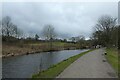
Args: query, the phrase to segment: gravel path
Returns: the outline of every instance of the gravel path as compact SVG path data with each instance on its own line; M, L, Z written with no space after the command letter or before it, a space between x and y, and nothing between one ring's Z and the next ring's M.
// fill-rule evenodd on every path
M88 53L87 54L82 56L82 57L78 59L74 62L61 73L57 78L117 78L115 70L111 67L111 65L107 62L105 58L102 54L104 53L104 49L99 49Z

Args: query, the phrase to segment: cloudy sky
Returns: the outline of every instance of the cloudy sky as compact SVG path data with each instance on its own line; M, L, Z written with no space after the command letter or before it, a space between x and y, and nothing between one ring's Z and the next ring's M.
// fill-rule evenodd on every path
M31 34L36 33L40 35L41 35L41 32L45 24L52 24L57 32L59 37L64 38L68 38L74 36L84 35L86 38L90 37L91 34L93 30L93 28L99 17L103 15L110 15L114 17L118 17L118 3L116 2L79 2L63 2L59 3L55 2L34 2L6 2L2 4L2 17L6 16L10 16L12 18L12 22L15 24L25 32Z

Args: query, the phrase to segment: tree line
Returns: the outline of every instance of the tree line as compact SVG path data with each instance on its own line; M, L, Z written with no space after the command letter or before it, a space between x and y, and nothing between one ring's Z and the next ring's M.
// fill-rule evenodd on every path
M5 16L7 17L3 17L2 21L0 21L0 28L1 32L0 30L0 35L3 37L5 41L9 41L10 38L19 38L17 39L24 37L22 36L26 34L22 32L24 31L19 28L18 27L16 24L14 24L9 16ZM54 38L56 33L54 32L54 28L50 25L46 25L43 30L42 33L46 39L46 40L50 40L50 39ZM35 34L34 37L35 40L38 40L39 36L38 34ZM28 39L33 39L30 37L28 37Z
M116 46L117 48L118 44L118 33L119 25L117 23L117 18L111 17L113 16L106 15L104 15L100 17L97 22L95 26L95 31L93 33L91 38L93 45L100 45L108 47Z
M119 29L120 29L118 24L117 23L117 18L115 18L111 16L107 15L104 15L100 17L97 21L97 24L96 22L94 29L95 27L95 30L90 38L90 40L85 40L85 37L82 35L75 37L71 37L70 40L75 43L81 44L83 45L88 44L92 46L98 45L107 46L117 46L119 44L118 41L119 37L118 39ZM9 41L9 37L12 37L19 38L23 36L23 31L19 28L18 27L16 24L14 24L9 16L5 16L7 17L4 17L0 23L1 24L0 31L1 29L1 33L0 33L3 37L4 39ZM51 41L55 40L56 36L57 36L57 32L55 32L55 27L54 29L53 25L45 25L41 33L42 33L46 40ZM35 34L34 39L37 40L39 39L39 35L37 34ZM67 42L67 41L65 38L63 41Z
M22 38L23 34L24 35L26 34L23 32L24 31L19 28L18 27L16 24L14 24L9 16L5 16L7 17L3 17L2 21L0 22L1 24L1 33L0 34L4 37L2 38L7 37L8 40L10 37L21 38ZM54 27L52 27L54 26L49 24L44 26L42 32L40 33L44 36L45 40L52 41L50 40L55 40L58 35L57 32L56 32ZM81 36L73 37L70 38L71 42L77 42L85 40L85 37L83 35L79 35ZM39 39L39 35L37 34L35 34L34 37L35 40L38 40ZM67 41L65 38L63 41L67 42ZM28 37L28 39L33 39L30 37Z

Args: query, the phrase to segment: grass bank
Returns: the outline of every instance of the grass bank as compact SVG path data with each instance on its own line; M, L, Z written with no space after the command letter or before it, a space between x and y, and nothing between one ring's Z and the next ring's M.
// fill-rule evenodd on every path
M90 50L88 51L87 51L77 55L71 57L55 65L54 65L48 69L44 71L40 72L39 73L32 76L32 78L53 78L57 77L60 73L72 63L79 58L85 54L91 51L92 51L94 50Z
M43 42L39 41L33 42L29 42L25 41L27 42L23 41L25 42L17 42L11 43L13 42L9 43L11 42L3 42L2 47L2 56L4 57L8 57L13 55L14 56L28 54L40 52L43 52L50 51L51 49L49 45L51 43L47 42ZM56 42L58 41L52 43L52 52L53 51L65 50L70 49L77 49L78 46L79 48L78 44L63 42Z
M118 51L118 65L119 63L118 68L118 75L120 79L120 48Z
M115 48L107 48L106 50L107 54L106 57L108 61L116 71L118 74L118 50ZM120 63L119 64L120 66ZM120 71L119 70L119 72L120 72Z

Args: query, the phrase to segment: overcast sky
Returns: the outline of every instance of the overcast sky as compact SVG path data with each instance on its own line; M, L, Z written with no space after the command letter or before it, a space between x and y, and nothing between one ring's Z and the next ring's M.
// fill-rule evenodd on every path
M41 32L44 25L48 24L52 24L55 28L56 32L57 32L59 37L66 38L70 38L68 37L83 35L87 38L90 37L91 34L93 30L93 28L96 23L98 18L103 15L110 15L114 17L118 17L118 3L116 2L98 2L100 3L92 2L74 2L70 3L66 2L60 3L55 2L53 3L48 2L44 3L40 2L19 2L5 2L7 3L3 3L2 8L2 17L6 16L10 16L12 18L12 22L17 25L17 26L23 30L24 30L24 32L32 34L32 33L36 33L40 35L41 35L40 32Z

